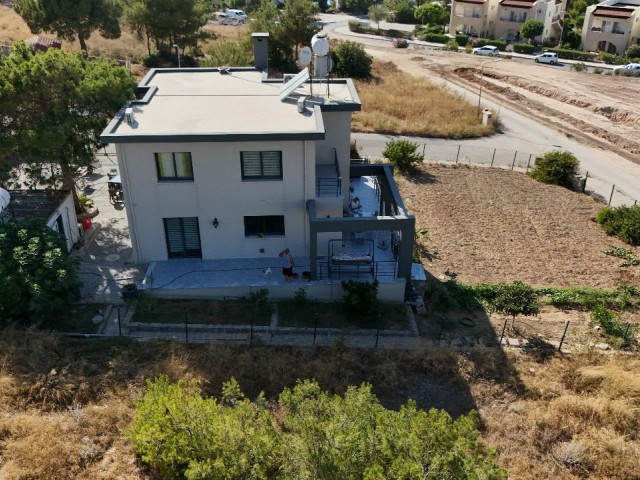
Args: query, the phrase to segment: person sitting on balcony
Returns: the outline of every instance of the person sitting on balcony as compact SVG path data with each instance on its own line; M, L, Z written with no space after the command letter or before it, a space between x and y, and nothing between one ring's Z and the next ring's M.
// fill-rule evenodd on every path
M350 212L352 216L358 216L362 214L362 206L358 197L355 197L351 202L349 208L349 212Z

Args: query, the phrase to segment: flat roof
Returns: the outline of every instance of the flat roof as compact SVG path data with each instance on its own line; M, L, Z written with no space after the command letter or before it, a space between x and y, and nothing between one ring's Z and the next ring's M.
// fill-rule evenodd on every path
M138 86L145 94L143 98L128 103L110 123L100 137L104 143L130 143L172 141L197 141L217 142L263 140L300 140L323 139L325 130L320 110L360 110L360 102L351 80L331 80L330 95L326 96L326 82L313 88L313 97L308 99L304 113L298 112L297 99L301 96L310 97L310 85L306 84L299 88L284 101L280 101L279 93L284 81L264 79L261 71L247 68L214 69L210 68L189 69L155 69L150 71ZM126 107L133 110L133 121L127 121L125 114Z

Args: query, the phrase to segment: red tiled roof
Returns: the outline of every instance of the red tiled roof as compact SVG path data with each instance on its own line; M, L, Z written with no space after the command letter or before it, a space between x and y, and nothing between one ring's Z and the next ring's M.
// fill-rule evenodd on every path
M532 7L536 1L537 0L502 0L501 5L506 7L525 8L532 8Z
M485 3L486 0L456 0L456 3L466 3L477 4L481 4Z
M593 12L593 16L599 16L619 18L630 18L633 11L634 10L626 8L608 7L604 7L598 6Z

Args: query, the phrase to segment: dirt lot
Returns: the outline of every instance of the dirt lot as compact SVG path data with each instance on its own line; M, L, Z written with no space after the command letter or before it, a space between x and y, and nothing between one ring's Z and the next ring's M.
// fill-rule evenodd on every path
M632 99L640 99L640 78L634 78L572 71L558 67L538 65L533 62L505 59L485 65L484 72L483 88L500 99L501 103L511 106L520 112L539 119L547 125L555 127L590 144L611 150L635 162L640 162L640 112ZM441 77L462 84L479 86L480 67L488 58L437 50L396 50L367 48L374 56L394 62L404 70L414 74Z
M640 285L640 266L620 268L620 259L606 255L601 251L608 246L630 247L604 233L594 219L602 205L588 196L557 187L536 182L523 174L506 170L477 167L454 167L430 165L422 168L421 173L411 178L397 177L398 184L407 207L416 217L416 228L427 230L427 237L423 238L428 258L422 261L429 274L442 281L450 279L443 273L448 270L455 272L457 281L470 284L487 283L510 283L516 279L535 286L585 286L610 289L621 283ZM572 323L568 340L573 344L603 341L595 331L586 312L563 312L553 308L545 308L536 319L519 319L521 337L541 334L547 340L559 341L567 319ZM490 319L478 319L477 329L461 328L457 321L463 314L452 314L446 329L453 336L468 335L478 337L496 332L499 336L505 317L493 314ZM438 331L437 319L428 317L421 326L422 330ZM638 315L624 314L624 321L638 322ZM631 249L640 256L640 248ZM507 335L518 336L510 330Z

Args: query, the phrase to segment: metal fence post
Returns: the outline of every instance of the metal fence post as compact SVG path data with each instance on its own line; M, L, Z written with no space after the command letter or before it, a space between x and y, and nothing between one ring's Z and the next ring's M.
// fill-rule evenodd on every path
M526 169L526 172L524 173L528 173L529 168L531 159L532 158L532 154L530 154L529 157Z
M375 348L378 348L379 342L379 337L380 329L377 329L375 345Z
M185 342L188 343L188 312L185 312L185 317L184 315L185 321Z
M423 158L425 154L426 144L427 143L423 144L423 153L422 151Z
M611 204L612 199L615 189L615 183L612 187L612 189L609 200L608 205L609 207Z
M493 153L490 167L493 167L494 162L497 149L495 148L494 147L494 151Z
M508 319L505 319L501 333L499 342L498 346L501 346L502 344L503 337L506 329Z
M122 336L121 319L120 305L115 308L117 309L117 313L118 325L119 336Z
M456 166L458 162L459 161L459 157L461 146L460 144L458 147L456 159Z
M512 163L512 167L511 170L515 169L514 168L517 157L517 153L519 152L515 151L514 158Z
M568 328L570 322L568 321L567 320L564 331L562 336L558 347L558 351L561 352L561 348L565 338Z
M628 333L630 329L630 323L627 323L626 326L625 331L623 335L623 340L626 341Z
M585 192L586 188L587 181L589 177L588 176L588 170L585 174L585 180L583 185L582 192L583 193Z

